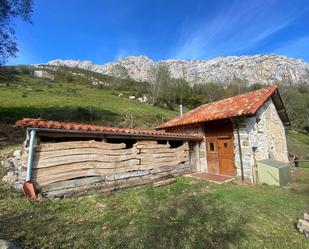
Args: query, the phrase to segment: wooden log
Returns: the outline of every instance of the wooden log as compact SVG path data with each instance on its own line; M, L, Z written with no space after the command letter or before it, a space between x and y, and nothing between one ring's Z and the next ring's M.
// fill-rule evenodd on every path
M62 173L76 170L91 169L100 169L104 170L105 168L106 172L109 172L113 171L115 172L123 170L132 169L137 169L138 167L139 160L135 159L131 159L133 160L122 161L124 162L109 163L93 162L65 164L52 167L39 168L33 169L33 177L37 177L54 174L62 174Z
M46 192L51 191L63 189L74 188L84 186L90 186L95 185L98 183L106 182L104 177L84 177L86 178L74 179L65 181L54 183L52 183L42 187L41 186L37 186L41 189L42 192Z
M141 158L140 164L143 165L151 164L153 165L163 163L169 163L169 165L172 164L177 164L188 161L188 158L185 157L181 158L172 158L165 157L161 158Z
M151 170L136 170L134 171L119 173L112 175L107 176L104 178L108 181L109 180L117 180L131 178L136 177L143 176L151 174Z
M167 166L171 166L181 164L178 162L162 162L158 163L154 163L140 164L139 167L141 169L148 169L153 168L151 169L156 169L160 167ZM183 163L188 163L188 161L184 161L186 162L180 162Z
M140 144L136 143L135 145L134 143L134 147L136 147L138 149L153 149L166 148L170 148L170 145L168 144Z
M134 144L136 145L156 145L159 143L155 140L144 140L140 141L138 141L138 142Z
M149 148L147 149L141 149L140 154L162 154L160 153L169 154L173 154L179 150L176 150L168 148Z
M36 147L35 151L48 151L61 150L68 149L87 148L92 148L109 149L113 150L113 149L117 150L126 148L126 145L123 143L115 144L113 143L99 142L92 140L90 141L82 141L66 142L52 143L48 143L42 144Z
M103 155L92 154L88 155L72 155L54 158L39 160L33 162L33 168L42 168L56 166L66 164L68 164L86 162L91 162L96 161L94 162L111 163L116 163L133 159L137 159L135 155Z
M176 182L176 179L174 178L169 178L169 179L158 181L157 181L152 184L154 187L158 187L170 184Z
M35 153L34 158L34 160L39 160L65 156L74 155L82 155L95 154L102 155L100 154L107 155L129 155L134 153L135 154L137 153L137 149L133 148L128 149L110 150L112 149L91 148L77 148L75 149L67 149L51 151L42 151ZM22 160L26 162L28 158L28 154L24 153L22 156Z
M109 192L114 190L116 188L113 186L106 186L106 183L102 183L104 182L101 183L96 185L88 185L77 187L68 188L62 189L54 190L43 192L42 193L42 194L47 196L48 197L62 197L79 196L91 193L102 192Z
M84 169L71 171L67 172L62 172L60 175L59 173L50 175L45 175L37 177L35 176L33 180L33 181L37 182L40 186L44 186L51 183L63 181L76 178L94 176L101 176L101 177L114 174L127 172L129 171L138 170L135 164L133 166L120 169L109 169L111 170L103 169Z

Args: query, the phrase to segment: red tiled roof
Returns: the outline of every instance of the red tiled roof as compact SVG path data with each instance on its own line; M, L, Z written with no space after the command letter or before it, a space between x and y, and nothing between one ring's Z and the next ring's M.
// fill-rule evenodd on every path
M234 117L240 116L251 115L255 114L257 111L272 94L276 91L278 86L274 85L269 87L264 88L225 99L210 103L205 104L195 109L188 112L183 115L169 121L158 126L157 129L163 129L171 127L179 126L209 121L217 120Z
M20 120L16 122L15 126L21 128L39 128L55 130L72 131L76 131L76 133L81 132L96 132L101 134L118 135L135 135L139 137L144 137L142 136L148 137L150 136L154 138L159 137L173 138L177 139L183 138L184 140L188 139L189 140L200 140L203 138L198 135L192 134L188 134L170 133L157 131L122 128L111 127L98 125L94 125L78 123L74 123L53 121L41 119L23 118L25 119Z

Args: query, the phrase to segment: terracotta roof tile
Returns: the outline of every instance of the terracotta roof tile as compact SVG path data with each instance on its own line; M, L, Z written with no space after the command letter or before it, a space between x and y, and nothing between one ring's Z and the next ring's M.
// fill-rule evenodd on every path
M122 134L123 135L128 134L135 135L140 137L145 136L153 136L154 140L156 137L179 138L183 138L184 140L188 139L189 140L201 140L202 138L201 136L194 134L189 134L171 133L156 131L146 130L142 130L126 128L120 128L112 127L97 125L93 125L78 123L73 123L54 121L39 119L25 118L16 122L15 126L21 128L41 128L63 130L69 130L78 132L79 131L92 131L104 134L105 133L113 133L116 135Z
M277 85L272 85L274 86L267 87L254 91L246 93L229 98L205 104L178 117L158 126L157 129L163 129L171 127L179 126L197 123L202 122L211 121L228 118L247 115L253 115L273 93L277 90Z

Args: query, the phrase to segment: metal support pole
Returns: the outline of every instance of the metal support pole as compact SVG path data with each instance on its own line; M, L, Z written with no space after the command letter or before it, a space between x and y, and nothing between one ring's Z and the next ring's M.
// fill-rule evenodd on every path
M30 133L30 141L29 145L28 162L27 169L26 180L27 182L31 181L32 169L34 150L34 145L35 141L36 131L32 129Z
M238 120L236 120L237 131L238 139L239 154L240 158L241 170L241 176L243 182L244 180L244 174L243 165L242 154L241 143L240 136L239 127Z

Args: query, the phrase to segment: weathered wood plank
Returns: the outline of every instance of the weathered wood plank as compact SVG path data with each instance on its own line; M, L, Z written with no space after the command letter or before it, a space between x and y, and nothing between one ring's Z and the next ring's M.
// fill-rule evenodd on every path
M155 187L158 187L170 184L176 182L176 179L174 178L167 178L169 179L154 182L152 185Z
M52 183L42 187L40 186L38 186L43 192L50 191L58 190L63 189L72 188L84 186L96 185L98 183L105 182L105 178L103 177L84 177L86 178L74 179L65 181L54 183Z
M175 165L180 163L183 162L188 161L188 159L187 157L177 158L163 157L161 158L143 158L142 157L140 165L155 164L153 165L160 163L174 163Z
M139 165L139 169L157 169L158 167L167 166L174 166L180 164L179 162L175 163L176 162L161 162L159 163L151 163L143 164ZM184 161L186 162L180 162L183 163L188 163L188 161Z
M134 153L134 154L138 153L136 148L125 149L115 150L96 148L75 148L73 149L67 149L51 151L44 151L36 152L34 155L34 160L39 160L65 156L74 155L80 155L97 154L102 155L100 154L107 155L129 155ZM29 154L25 153L21 156L23 161L27 161L28 155Z
M115 143L98 142L94 140L89 140L91 141L80 141L68 142L48 143L42 144L36 147L35 151L47 151L60 150L67 149L86 148L93 148L117 150L126 148L126 146L124 143L114 144Z
M39 168L50 167L59 165L76 163L87 162L91 162L96 161L94 162L111 163L115 163L129 160L133 159L137 159L135 155L100 155L94 154L86 155L88 154L84 155L72 155L54 158L45 159L41 160L34 161L33 166L33 168Z
M110 170L104 169L82 169L71 171L54 174L38 176L39 177L35 176L34 177L33 181L37 182L40 186L42 186L55 182L63 181L76 178L94 176L101 176L101 177L109 175L113 175L118 173L122 173L130 171L139 170L136 165L132 165L134 166L129 166L124 168L116 169L108 169Z
M162 148L170 148L170 145L168 144L140 144L136 143L135 145L134 143L134 147L138 148L139 149L154 149L159 148L157 149Z
M42 194L47 196L45 197L62 197L67 196L65 197L74 196L80 196L86 194L98 192L109 192L113 191L115 187L113 186L106 186L106 184L102 182L95 185L87 185L76 187L61 189L56 190L42 191Z
M169 153L179 153L179 152L183 153L187 153L188 150L186 150L182 148L148 148L146 149L141 149L140 152L142 154L152 154Z
M128 167L135 168L133 167L138 168L138 164L139 160L136 159L128 160L128 161L109 163L93 162L65 164L52 167L38 168L33 169L33 176L36 177L53 174L62 174L62 173L76 170L85 169L105 169L107 173L108 172L112 170L116 172L117 171L128 168Z

